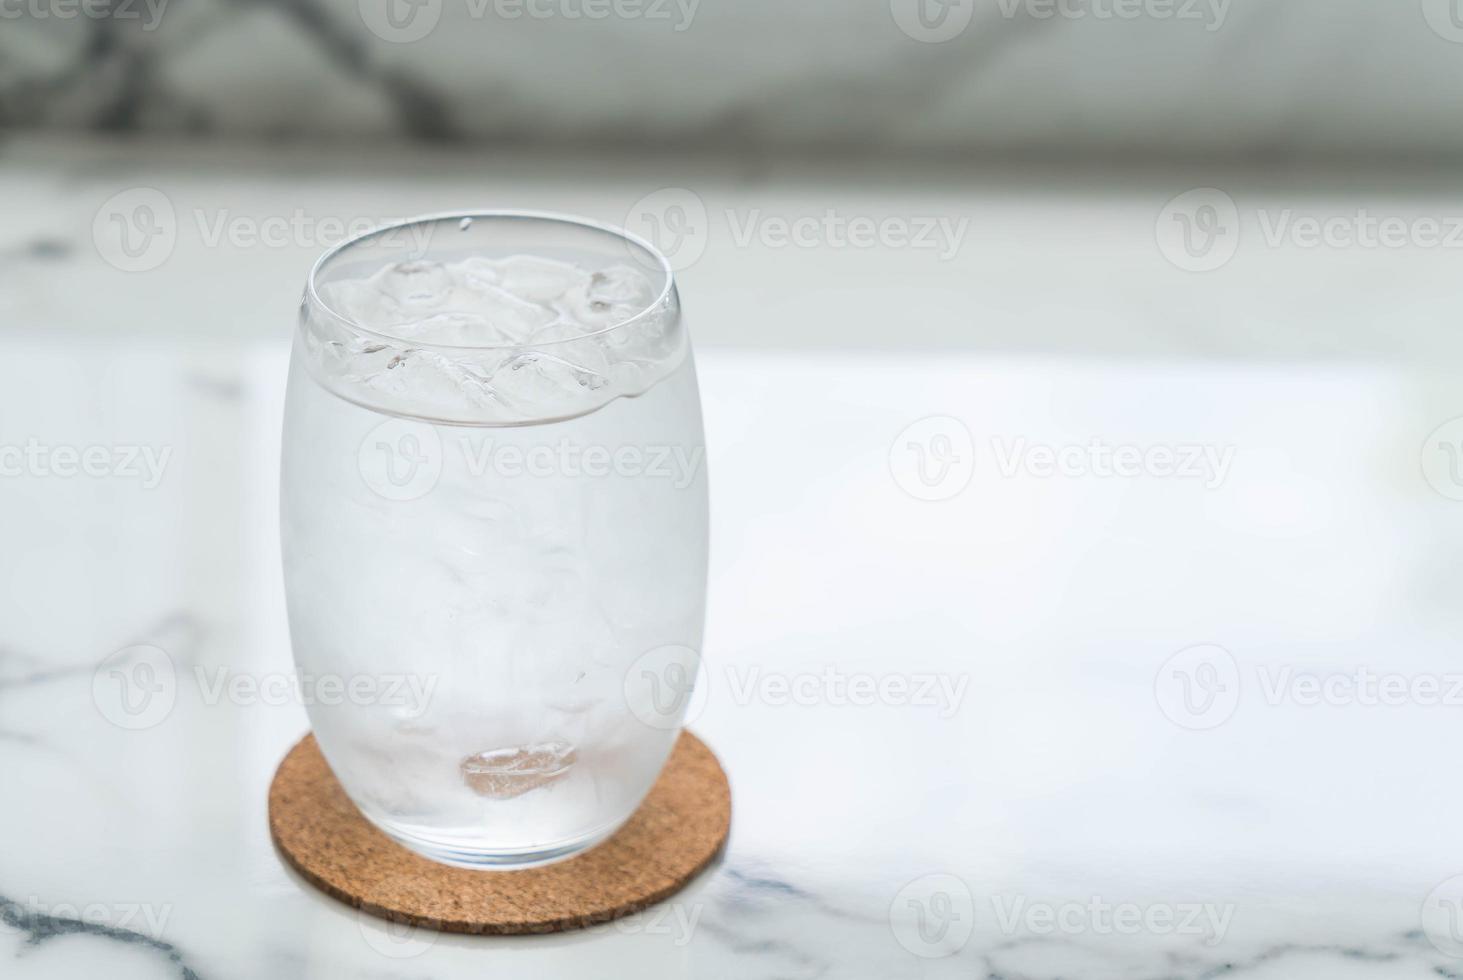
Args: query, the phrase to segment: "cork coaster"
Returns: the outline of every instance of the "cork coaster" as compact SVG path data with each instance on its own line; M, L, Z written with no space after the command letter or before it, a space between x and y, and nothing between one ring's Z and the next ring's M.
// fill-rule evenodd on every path
M470 870L435 863L395 843L360 814L329 768L312 735L303 738L280 763L269 792L269 820L272 838L288 863L317 888L364 911L381 917L449 932L502 935L553 932L583 927L633 913L675 893L711 861L729 835L730 791L726 774L709 748L690 732L682 732L664 769L641 806L614 836L588 851L559 863L513 871Z

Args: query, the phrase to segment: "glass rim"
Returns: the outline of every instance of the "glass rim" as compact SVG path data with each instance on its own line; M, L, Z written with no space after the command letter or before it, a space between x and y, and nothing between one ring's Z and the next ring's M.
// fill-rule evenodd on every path
M668 257L649 241L624 228L580 216L557 212L526 209L487 209L483 210L435 212L384 223L338 242L320 255L312 265L307 278L306 298L312 310L317 310L350 330L395 344L406 344L415 349L468 352L474 351L543 349L604 335L643 320L665 305L676 289L673 267ZM481 219L523 219L563 225L607 234L640 248L656 261L664 277L664 283L653 300L631 317L585 333L541 343L469 344L417 343L377 328L368 327L352 317L344 315L323 298L318 288L318 277L328 263L353 247L376 237L415 226L443 222Z

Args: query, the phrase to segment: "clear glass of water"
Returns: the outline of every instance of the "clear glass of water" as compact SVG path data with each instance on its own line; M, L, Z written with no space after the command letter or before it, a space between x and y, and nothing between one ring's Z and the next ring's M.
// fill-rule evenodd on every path
M363 814L393 839L432 859L469 868L520 867L566 858L608 837L634 812L663 766L684 718L700 657L707 564L707 497L703 434L694 364L669 263L651 245L617 229L561 216L515 212L438 215L379 229L328 251L311 272L292 353L283 443L281 517L285 580L294 657L314 734L333 771Z

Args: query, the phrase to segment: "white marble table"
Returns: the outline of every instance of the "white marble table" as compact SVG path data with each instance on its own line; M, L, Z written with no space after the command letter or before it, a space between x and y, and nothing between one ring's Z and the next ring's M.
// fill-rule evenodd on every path
M714 503L714 562L707 650L711 693L696 724L731 771L737 814L725 858L667 906L619 924L552 938L486 939L396 933L315 892L286 870L267 839L263 797L274 764L307 726L299 704L271 696L209 697L220 671L268 682L291 671L274 534L276 453L286 352L281 343L208 348L38 339L10 343L0 370L0 444L170 448L159 477L27 475L0 480L5 616L0 658L0 752L8 798L0 813L0 960L8 977L446 976L1420 978L1463 973L1447 931L1422 912L1430 891L1463 869L1456 817L1461 785L1448 769L1457 730L1458 559L1463 507L1427 484L1419 455L1426 436L1460 406L1449 379L1401 369L1256 367L702 350ZM94 675L103 658L134 642L164 647L179 665L175 705L159 724L129 732ZM1122 465L1121 447L1209 447L1226 468L1186 477L1153 454L1137 476L1104 475L1094 438ZM940 455L939 434L954 439L945 482L920 482L910 441ZM1399 701L1345 683L1362 669L1413 685ZM1041 447L1089 447L1064 454L1067 475L1042 476ZM1300 674L1330 677L1318 704ZM1186 709L1177 668L1195 685ZM927 415L951 420L903 431Z
M1194 174L1080 192L1057 183L939 184L921 198L859 177L819 184L797 169L758 175L609 165L588 184L571 169L450 157L336 173L317 157L166 158L118 147L21 143L0 154L0 186L13 206L0 234L0 780L0 976L146 978L595 976L764 977L1402 980L1463 975L1447 912L1462 895L1457 738L1463 490L1442 446L1463 434L1439 426L1463 414L1449 251L1269 248L1252 223L1234 261L1207 275L1179 271L1155 249L1154 218L1177 191L1216 182L1246 207L1451 209L1452 198L1421 178L1403 205L1376 190L1316 197L1298 176L1266 184ZM278 692L291 675L275 527L278 443L289 318L318 227L269 248L205 241L222 219L241 229L306 208L310 220L419 212L466 201L573 209L612 220L657 186L694 186L714 218L703 258L682 274L702 371L714 506L708 700L695 725L730 769L737 812L725 857L690 888L652 913L578 934L508 940L396 933L311 890L284 869L267 836L263 800L273 766L307 725L298 700ZM959 255L736 243L725 216L818 214L828 205L845 215L944 213L973 221ZM92 223L112 196L142 185L164 189L181 217L173 254L154 271L128 274L98 258ZM153 727L128 731L102 662L139 642L164 648L179 667L175 701ZM257 692L214 697L220 678Z

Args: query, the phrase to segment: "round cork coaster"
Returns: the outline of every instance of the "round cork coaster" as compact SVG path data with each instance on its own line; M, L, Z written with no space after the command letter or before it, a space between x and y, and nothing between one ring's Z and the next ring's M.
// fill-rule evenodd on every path
M395 843L360 814L331 771L311 734L299 741L280 764L269 791L269 820L272 838L288 863L314 886L362 910L385 918L449 932L502 935L552 932L584 927L636 912L678 891L712 860L729 835L730 791L727 777L710 748L689 732L682 732L664 768L641 806L614 836L585 852L555 864L510 871L462 869L433 862Z

